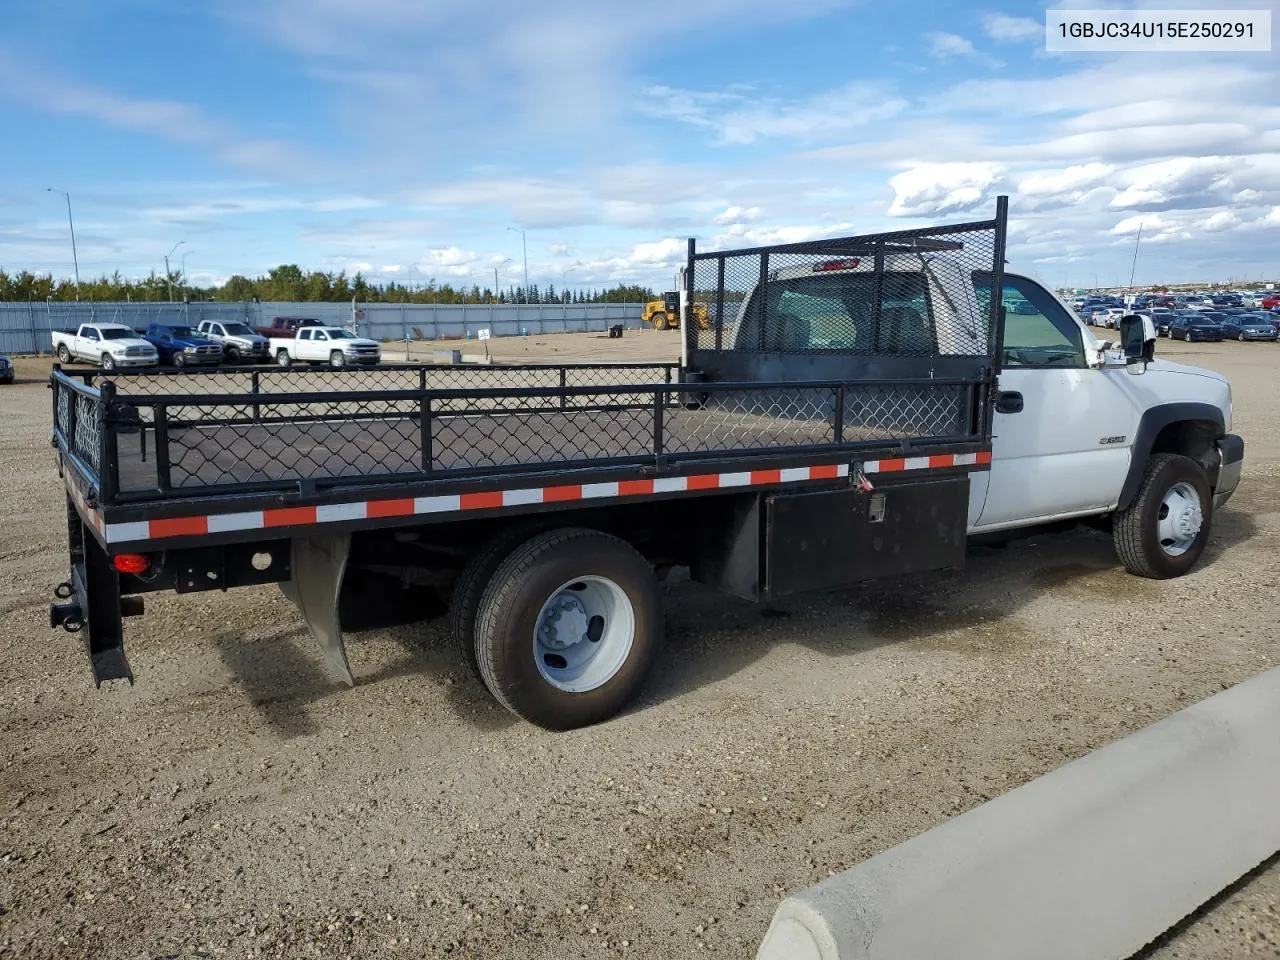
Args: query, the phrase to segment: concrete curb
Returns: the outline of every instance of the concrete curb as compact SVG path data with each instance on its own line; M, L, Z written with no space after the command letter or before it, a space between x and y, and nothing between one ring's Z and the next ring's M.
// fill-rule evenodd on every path
M1280 849L1280 668L1276 668L1172 715L1132 735L1070 763L788 899L778 907L756 960L889 960L946 957L950 960L1080 960L1127 957Z

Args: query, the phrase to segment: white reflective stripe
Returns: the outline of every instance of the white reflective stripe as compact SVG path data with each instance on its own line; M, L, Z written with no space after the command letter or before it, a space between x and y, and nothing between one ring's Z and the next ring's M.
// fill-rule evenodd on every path
M786 482L807 480L811 478L811 467L800 467L798 468L785 468L780 471L780 482Z
M868 461L864 463L862 468L864 473L875 473L880 471L880 461L876 461Z
M905 459L904 470L928 469L930 466L930 457L914 457Z
M719 484L721 488L739 486L746 486L751 484L751 473L726 473L719 475Z
M106 524L104 528L104 538L108 543L147 540L150 536L150 527L147 521Z
M977 464L977 453L955 454L953 460L955 466L965 466Z
M685 477L670 477L654 479L653 486L654 493L660 493L682 491L688 490L688 479Z
M367 502L350 503L319 506L316 509L316 518L318 523L358 520L367 518Z
M848 477L850 470L849 464L839 464L837 467L837 476L842 477Z
M503 501L503 506L514 506L543 503L543 488L534 488L532 489L524 489L503 491L502 495Z
M455 511L460 510L460 495L448 495L446 496L420 497L414 499L414 512L418 514Z
M214 515L207 517L207 526L210 533L228 532L251 529L259 529L264 527L263 511L254 511L241 513Z
M581 489L583 499L607 497L614 497L619 495L619 486L617 482L602 483L584 484Z

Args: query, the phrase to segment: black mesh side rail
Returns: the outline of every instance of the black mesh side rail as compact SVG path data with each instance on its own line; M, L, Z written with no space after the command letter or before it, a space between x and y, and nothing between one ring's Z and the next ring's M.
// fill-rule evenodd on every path
M1007 202L1001 197L993 220L740 250L698 252L691 239L686 277L692 322L685 323L688 366L712 379L747 379L742 372L760 370L762 379L789 379L791 370L842 369L920 376L941 370L996 369L1001 337L1000 295L980 303L973 286L975 273L1002 280ZM744 357L775 358L753 367L743 365Z
M944 444L980 444L986 384L974 381L937 379L924 381L678 384L403 391L351 391L343 393L201 395L118 398L106 422L121 502L277 490L307 490L355 483L463 479L558 470L634 466L663 470L681 461L795 452L836 452L891 446L904 452Z

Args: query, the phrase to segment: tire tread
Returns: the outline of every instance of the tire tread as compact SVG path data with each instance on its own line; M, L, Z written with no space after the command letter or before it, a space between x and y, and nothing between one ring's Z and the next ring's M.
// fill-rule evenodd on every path
M1130 574L1153 579L1169 578L1169 573L1158 568L1153 562L1152 552L1147 541L1149 534L1144 523L1149 502L1163 498L1165 490L1154 482L1154 478L1168 465L1182 461L1198 466L1194 460L1181 454L1160 453L1151 455L1147 462L1137 496L1125 510L1115 512L1113 526L1113 543L1118 557ZM1205 512L1204 526L1208 527L1211 520L1211 512Z

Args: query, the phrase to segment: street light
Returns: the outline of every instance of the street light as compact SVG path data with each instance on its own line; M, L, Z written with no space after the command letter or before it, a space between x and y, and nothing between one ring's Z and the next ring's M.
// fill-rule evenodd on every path
M499 270L507 264L511 262L511 258L505 258L500 265L495 265L494 270L495 277L494 298L496 302L499 292Z
M525 302L529 303L529 284L527 254L527 245L526 234L524 229L508 225L507 230L520 233L522 238L523 263L524 283Z
M574 267L567 267L562 273L562 295L565 299L566 304L568 302L567 295L567 275Z
M185 299L186 293L185 288L186 284L185 261L186 257L194 251L186 250L180 258L180 267L181 283L180 292L182 292Z
M164 258L166 279L168 289L169 301L173 303L173 294L169 260L173 254L180 246L184 245L185 241L178 241Z
M77 255L73 221L72 216L70 196L68 193L48 186L47 192L54 192L62 195L65 199L67 208L73 254L73 262L76 285L76 296L77 302L80 298L80 280L78 272L78 255Z

